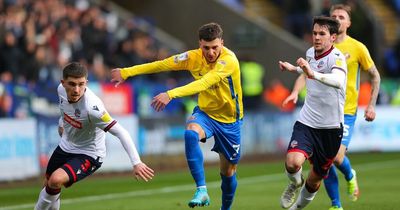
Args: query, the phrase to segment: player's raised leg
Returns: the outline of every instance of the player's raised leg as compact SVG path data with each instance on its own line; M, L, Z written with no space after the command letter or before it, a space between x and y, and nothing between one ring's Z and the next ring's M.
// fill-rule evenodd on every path
M316 172L312 169L311 168L309 176L304 184L301 189L298 197L295 203L291 206L289 210L297 210L305 208L315 197L320 186L321 182L321 176L315 173Z
M197 206L207 206L210 204L210 200L207 191L205 177L204 172L203 159L203 155L201 149L199 145L199 132L201 131L201 127L199 125L192 123L188 124L187 129L185 132L185 152L189 168L192 176L196 184L197 189L192 199L188 202L189 207L193 208ZM198 132L194 131L197 130Z
M305 161L305 157L303 153L297 152L289 152L288 154L287 152L285 167L286 174L289 179L289 183L287 187L285 189L281 196L281 207L286 209L293 205L298 194L300 189L304 183L304 180L302 174L302 165Z
M60 197L61 187L63 184L68 182L69 178L68 174L62 169L60 168L53 172L52 174L46 182L46 185L42 190L39 195L39 197L34 209L37 210L49 210L52 206L58 207L54 204L59 201Z

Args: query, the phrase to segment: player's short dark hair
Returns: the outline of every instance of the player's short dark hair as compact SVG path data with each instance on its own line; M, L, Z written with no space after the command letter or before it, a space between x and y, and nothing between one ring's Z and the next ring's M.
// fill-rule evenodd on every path
M83 77L87 78L88 74L88 72L85 66L77 62L72 62L68 64L63 68L63 79L67 79L69 77L79 78Z
M330 34L338 34L338 32L340 24L336 19L329 17L321 16L317 16L313 18L313 28L315 24L317 24L321 26L325 26L327 27Z
M210 41L212 41L217 38L222 38L223 32L222 28L221 27L218 23L211 22L200 27L198 31L199 36L199 40Z
M334 4L336 5L332 5L330 9L330 14L332 14L334 10L343 10L347 13L350 18L351 18L351 7L349 5L341 4Z

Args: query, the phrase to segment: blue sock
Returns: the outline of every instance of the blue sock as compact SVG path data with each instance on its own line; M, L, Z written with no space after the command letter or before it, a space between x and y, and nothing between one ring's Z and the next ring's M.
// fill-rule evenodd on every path
M329 171L328 177L325 179L324 180L325 188L329 197L330 197L332 204L332 206L336 206L341 207L340 197L339 192L339 187L337 174L335 168L335 166L332 166Z
M202 186L206 186L204 173L203 160L203 155L198 142L199 141L199 137L198 133L192 130L186 130L185 133L185 152L187 160L192 176L196 183L196 187Z
M230 210L230 208L232 204L237 185L236 172L233 176L227 177L221 174L222 184L221 182L222 198L222 205L221 210Z
M352 167L351 166L350 161L347 156L345 156L343 161L341 165L337 167L339 168L338 169L343 173L346 180L348 181L352 179L353 177L352 170L351 172Z

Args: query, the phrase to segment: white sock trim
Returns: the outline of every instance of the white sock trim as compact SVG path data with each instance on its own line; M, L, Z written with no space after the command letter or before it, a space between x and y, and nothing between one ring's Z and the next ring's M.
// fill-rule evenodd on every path
M300 167L300 168L297 172L293 173L289 173L286 169L285 167L285 170L286 174L290 181L296 184L296 185L300 185L302 182L302 178L301 180L302 174L302 167Z

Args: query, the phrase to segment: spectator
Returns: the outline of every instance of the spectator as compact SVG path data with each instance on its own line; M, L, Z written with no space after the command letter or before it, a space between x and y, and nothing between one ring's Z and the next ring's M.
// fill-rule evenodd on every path
M22 52L18 45L16 36L10 31L7 31L4 38L4 42L1 44L0 51L0 73L2 73L6 71L10 72L13 78L17 77L18 70L20 67L19 65L22 58Z
M263 84L264 75L265 71L262 65L249 58L242 58L240 65L242 78L243 100L245 109L250 110L254 110L258 109L261 104L262 100L262 95L264 87Z
M112 10L108 1L100 1L93 5L89 0L21 1L0 1L0 59L0 73L12 78L15 86L27 88L35 91L39 97L45 97L50 102L54 98L48 93L55 88L61 77L61 66L65 66L69 61L79 61L86 64L90 70L90 79L96 81L107 81L107 74L110 65L126 63L126 66L139 64L169 57L170 50L158 44L151 34L152 26L136 17L122 20L116 12ZM13 100L13 107L19 107L20 100ZM166 78L171 76L163 74L163 82ZM117 43L122 43L118 49ZM144 78L148 81L153 78Z

